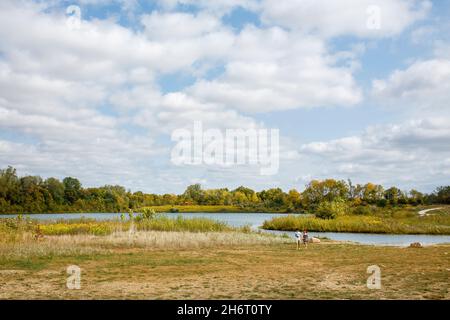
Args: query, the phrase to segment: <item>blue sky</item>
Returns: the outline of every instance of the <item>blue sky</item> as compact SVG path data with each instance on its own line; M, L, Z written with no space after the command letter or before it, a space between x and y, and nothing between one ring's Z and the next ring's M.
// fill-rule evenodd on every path
M429 192L439 185L448 184L450 176L450 70L450 3L446 1L408 0L345 0L332 2L305 0L254 0L210 1L174 0L140 1L135 0L13 1L6 0L0 6L0 167L12 165L22 174L63 177L76 175L86 186L121 184L132 190L178 193L191 183L201 182L205 188L248 186L258 190L273 187L302 189L309 180L326 178L351 179L357 183L374 182L389 186L396 185L406 190L413 188ZM208 128L227 129L272 128L280 130L280 168L276 175L261 176L258 168L250 165L225 167L207 165L191 166L175 166L169 159L174 146L170 135L179 128L192 128L194 121L200 121ZM81 19L78 26L69 25L66 10L72 4L81 9ZM368 29L366 21L379 18L379 29ZM366 9L375 5L379 10L380 16L371 16Z

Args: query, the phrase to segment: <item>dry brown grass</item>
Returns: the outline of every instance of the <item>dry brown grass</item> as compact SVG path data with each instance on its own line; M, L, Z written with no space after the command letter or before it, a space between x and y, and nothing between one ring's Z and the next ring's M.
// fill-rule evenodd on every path
M84 234L78 235L46 236L37 242L31 233L23 233L18 241L5 243L0 243L0 256L7 258L21 258L51 256L90 255L90 254L111 253L113 249L120 248L170 249L191 249L213 247L226 247L242 245L264 245L289 242L292 240L272 235L261 233L223 232L196 233L186 232L145 231L130 231L125 232L114 232L113 234L105 236L87 235Z
M30 246L19 246L9 249L9 256L0 255L0 299L7 299L191 299L449 299L450 245L432 246L419 249L369 246L325 242L297 251L292 240L264 235L230 232L209 234L174 232L139 232L132 235L121 233L103 237L89 236L69 236L49 237ZM80 266L82 270L82 290L70 290L66 288L66 267L73 264ZM378 264L382 271L382 290L370 290L366 288L367 266Z

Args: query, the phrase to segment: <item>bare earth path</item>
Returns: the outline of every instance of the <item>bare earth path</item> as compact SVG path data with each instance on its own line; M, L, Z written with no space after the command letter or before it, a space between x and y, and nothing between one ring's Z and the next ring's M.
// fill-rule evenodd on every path
M418 212L419 216L424 216L429 212L431 211L443 209L444 208L438 207L440 208L434 208L423 210L422 210Z

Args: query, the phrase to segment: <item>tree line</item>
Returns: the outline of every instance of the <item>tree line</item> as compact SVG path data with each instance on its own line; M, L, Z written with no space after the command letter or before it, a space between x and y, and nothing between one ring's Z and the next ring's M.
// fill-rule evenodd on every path
M294 189L286 192L279 188L274 188L257 192L249 188L241 186L233 190L227 188L203 190L200 184L189 185L184 193L178 195L172 194L165 194L161 195L127 191L124 187L108 185L92 188L84 188L78 179L71 177L66 177L61 181L55 178L42 179L38 176L27 176L19 177L13 167L0 170L0 213L85 212L125 212L130 209L135 210L148 206L171 205L231 205L241 207L247 211L266 212L270 211L297 212L315 210L338 201L355 206L375 205L380 207L389 206L430 204L450 204L450 186L444 186L437 188L435 192L426 195L416 190L403 191L396 187L384 188L383 186L371 183L354 185L351 181L328 179L320 181L314 180L307 184L305 190L301 193Z

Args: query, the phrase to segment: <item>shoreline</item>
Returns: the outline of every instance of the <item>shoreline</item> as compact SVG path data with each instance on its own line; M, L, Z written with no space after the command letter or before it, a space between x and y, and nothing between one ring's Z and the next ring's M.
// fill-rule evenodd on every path
M181 215L187 215L186 218L195 218L196 213L201 218L208 218L222 222L232 227L234 226L225 219L220 219L221 215L247 215L249 218L253 215L259 215L258 226L254 222L248 221L248 225L264 232L283 233L287 233L306 229L311 232L324 233L366 235L395 236L450 236L450 231L448 226L444 225L436 225L432 226L424 220L423 224L410 225L408 221L400 219L396 220L380 220L373 224L374 217L348 216L344 221L323 220L315 218L307 214L297 214L242 212L167 212L160 215L161 218L166 217L171 219ZM129 219L128 214L108 212L73 212L69 213L46 213L24 214L0 214L0 219L14 219L21 215L23 219L29 219L43 224L50 223L57 221L62 222L72 223L83 219L96 221L98 223L117 222L127 222ZM274 221L285 221L289 222L294 219L295 224L283 225L283 223L274 224ZM394 225L389 226L383 223L388 222ZM39 215L46 215L40 219ZM97 215L97 217L90 217L90 215ZM122 215L125 220L120 220ZM370 220L368 223L366 219Z
M296 213L272 212L239 211L227 212L192 211L183 211L175 212L160 211L156 213L167 214L165 213L174 214L180 213L181 214L185 213L218 214L216 215L225 214L272 214L295 215L306 215L308 214ZM30 215L45 215L60 214L58 215L67 214L69 215L74 214L128 214L125 212L51 212L51 213L48 212L44 213L0 213L0 217L3 216L12 216L23 215L21 216ZM136 214L141 212L137 211L133 213Z
M247 209L238 207L230 206L165 206L155 206L143 207L138 209L134 209L132 213L139 213L146 208L155 210L155 212L160 213L215 213L219 214L226 213L235 213L240 214L245 213L252 214L250 213L261 214L303 214L305 213L288 212L281 210L264 210L258 211L252 208ZM80 211L65 211L43 212L22 212L4 213L0 213L0 215L26 215L49 214L120 214L122 213L127 214L127 211L119 211L115 212L107 211L94 211L82 210ZM176 211L172 211L171 209L176 209Z
M396 233L380 232L350 231L331 231L329 230L325 231L321 231L312 229L308 229L308 232L321 233L326 233L347 234L369 235L381 235L379 236L385 235L389 235L396 236L400 235L407 236L450 236L450 233L443 233L445 234L437 233ZM271 229L267 229L261 228L261 230L264 230L270 232L294 232L297 230L285 230Z

